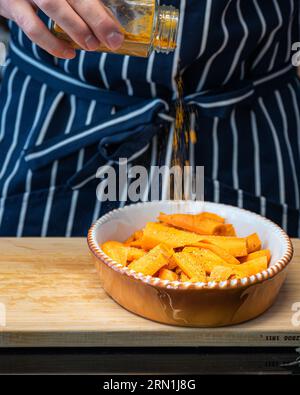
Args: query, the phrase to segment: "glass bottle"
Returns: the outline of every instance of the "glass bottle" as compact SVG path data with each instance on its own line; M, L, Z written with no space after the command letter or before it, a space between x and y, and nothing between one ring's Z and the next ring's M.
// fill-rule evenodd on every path
M171 52L175 50L179 19L179 10L172 6L159 6L157 0L102 0L102 3L107 7L109 11L117 20L125 37L124 42L120 48L115 53L119 54L143 57L147 57L154 51L165 53ZM53 23L52 29L56 36L69 42L71 42L74 48L80 49L78 45L72 41L68 35L55 23ZM111 52L111 50L102 43L97 51L102 52Z

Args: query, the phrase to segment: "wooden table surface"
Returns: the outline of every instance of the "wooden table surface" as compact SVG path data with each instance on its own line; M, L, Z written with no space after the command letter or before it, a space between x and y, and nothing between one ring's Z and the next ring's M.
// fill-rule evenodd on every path
M42 239L17 239L1 238L0 243L0 347L88 347L92 346L103 347L179 347L202 346L280 346L291 347L300 345L300 240L294 240L295 254L289 269L288 277L274 306L261 317L243 324L225 328L209 329L180 328L163 325L138 317L122 308L106 295L101 286L89 254L85 239L64 239L60 238Z

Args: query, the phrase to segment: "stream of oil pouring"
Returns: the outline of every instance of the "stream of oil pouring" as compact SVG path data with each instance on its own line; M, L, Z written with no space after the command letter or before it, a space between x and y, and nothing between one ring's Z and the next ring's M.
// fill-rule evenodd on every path
M177 76L176 81L178 93L178 97L175 104L175 119L173 143L173 150L171 164L172 170L170 180L170 200L191 200L193 197L193 193L195 182L195 170L192 155L193 147L196 142L195 121L195 114L185 105L184 98L183 80L181 75Z

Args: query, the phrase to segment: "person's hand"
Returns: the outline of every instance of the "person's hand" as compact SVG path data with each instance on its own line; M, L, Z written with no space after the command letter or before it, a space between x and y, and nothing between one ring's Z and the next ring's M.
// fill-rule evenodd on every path
M36 10L40 9L51 18L82 48L88 50L96 50L101 42L113 50L118 49L121 45L124 38L117 24L110 15L100 0L0 0L0 15L15 21L28 37L39 46L54 56L62 58L72 58L76 55L75 51L70 44L55 37L48 29L36 14Z

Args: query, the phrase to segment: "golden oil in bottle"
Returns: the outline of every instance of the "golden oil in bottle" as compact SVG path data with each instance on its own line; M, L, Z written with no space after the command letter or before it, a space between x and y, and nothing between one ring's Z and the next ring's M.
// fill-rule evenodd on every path
M176 42L179 20L179 10L172 6L159 6L156 0L101 0L108 9L108 12L114 17L120 26L120 30L124 35L124 41L122 45L115 53L119 54L143 57L147 57L154 51L165 53L173 52L176 48ZM68 35L55 23L53 23L52 30L56 36L71 43L75 49L80 49L78 45L72 41ZM97 51L102 52L112 52L110 49L101 43Z

